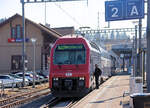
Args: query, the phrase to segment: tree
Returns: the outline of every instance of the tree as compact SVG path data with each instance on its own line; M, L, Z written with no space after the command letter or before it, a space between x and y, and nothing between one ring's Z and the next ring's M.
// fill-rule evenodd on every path
M1 24L3 22L7 19L5 18L1 18L0 21Z

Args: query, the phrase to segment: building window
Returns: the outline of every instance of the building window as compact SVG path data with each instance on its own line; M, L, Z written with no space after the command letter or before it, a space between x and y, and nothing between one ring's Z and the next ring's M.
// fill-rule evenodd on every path
M23 65L22 64L22 56L20 55L13 55L11 58L11 70L22 70Z
M12 27L11 30L11 38L17 39L15 38L22 38L22 29L21 25L16 25L16 27Z
M16 26L16 31L17 37L15 38L21 38L21 26L19 25Z
M16 33L15 28L11 28L11 38L15 38Z

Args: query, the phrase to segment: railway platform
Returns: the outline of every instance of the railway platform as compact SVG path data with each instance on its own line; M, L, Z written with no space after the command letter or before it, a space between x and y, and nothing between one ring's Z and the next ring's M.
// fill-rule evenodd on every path
M130 98L128 95L123 95L127 93L128 93L129 89L129 81L130 75L124 74L118 74L120 75L113 76L101 85L100 85L99 89L95 89L94 91L90 93L78 102L73 108L129 108L129 105L128 105Z

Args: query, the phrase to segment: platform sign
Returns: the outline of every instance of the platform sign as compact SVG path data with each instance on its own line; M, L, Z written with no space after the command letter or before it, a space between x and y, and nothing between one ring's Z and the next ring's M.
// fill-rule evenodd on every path
M121 1L108 1L110 2L105 2L105 10L106 16L105 14L106 21L120 20L123 19L123 7L122 9L123 5L123 2Z
M23 42L23 38L8 38L8 42L10 43ZM29 42L29 38L26 38L25 41L28 42Z
M125 8L126 6L126 19L131 19L144 18L144 0L127 0L126 4Z
M106 1L105 4L105 20L108 21L124 20L133 19L137 19L144 18L144 0L118 0L114 1Z

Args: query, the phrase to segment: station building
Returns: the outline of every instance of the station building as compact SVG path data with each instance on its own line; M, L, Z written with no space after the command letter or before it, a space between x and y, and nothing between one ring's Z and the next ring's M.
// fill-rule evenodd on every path
M22 63L22 57L23 47L22 43L23 39L22 34L22 16L18 15L20 14L16 14L1 23L0 24L0 74L8 73L13 72L22 71L23 66ZM28 19L25 19L25 30L26 28L25 35L25 41L26 39L25 46L25 56L27 64L27 70L32 70L33 68L33 48L35 48L35 64L36 62L35 69L38 70L42 70L48 68L48 63L47 59L50 53L51 44L53 44L56 40L57 39L62 36L62 35L54 30L44 26L45 25L39 24L38 24ZM31 41L31 38L35 38L36 40L35 47L33 47L33 45Z

